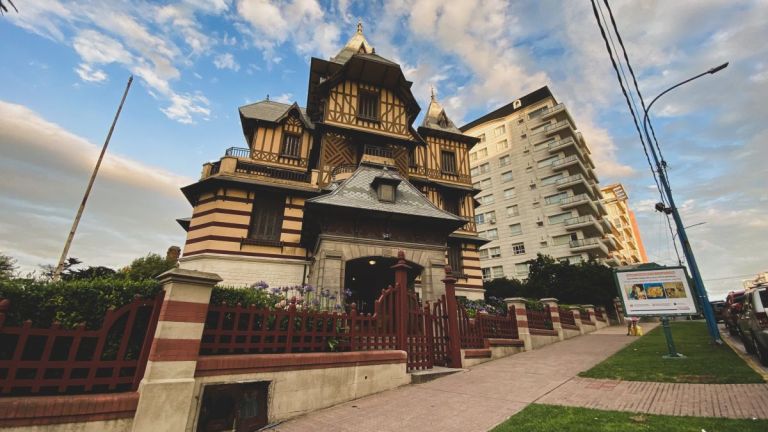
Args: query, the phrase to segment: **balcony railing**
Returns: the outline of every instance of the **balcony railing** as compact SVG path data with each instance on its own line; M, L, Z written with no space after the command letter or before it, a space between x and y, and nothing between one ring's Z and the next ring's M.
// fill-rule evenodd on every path
M375 146L366 145L364 148L364 154L372 156L387 158L394 158L392 150L390 148Z
M544 127L543 132L546 134L554 131L564 127L568 127L574 130L573 126L570 121L566 120L562 120L558 122Z
M596 222L595 218L594 217L590 215L585 215L587 216L581 216L567 219L563 221L563 222L565 226L569 226L576 225L584 223L592 223Z
M253 160L267 162L303 168L308 167L308 159L286 155L279 153L256 150L245 148L231 147L226 150L225 155L226 156L251 159Z
M423 166L410 166L408 170L409 175L427 177L431 179L443 180L470 185L471 185L471 177L468 175L455 173L455 174L444 172L438 169L428 169Z
M571 240L569 244L571 248L577 248L589 246L599 246L601 241L597 238L586 238L584 239Z
M562 186L571 183L582 181L587 182L582 174L576 174L557 180L555 183L556 186Z
M570 146L578 147L574 139L570 137L566 137L568 138L557 140L552 142L548 144L548 149L551 153L563 148Z
M307 183L311 182L311 174L307 172L300 172L277 169L272 167L249 163L238 159L236 166L235 173L244 174L283 180Z
M558 167L576 162L580 162L580 160L577 156L573 155L567 157L559 159L555 161L550 165L554 170L557 166Z
M565 205L578 203L583 201L586 202L592 201L591 200L587 194L580 194L570 197L566 198L560 201L559 203L561 206Z

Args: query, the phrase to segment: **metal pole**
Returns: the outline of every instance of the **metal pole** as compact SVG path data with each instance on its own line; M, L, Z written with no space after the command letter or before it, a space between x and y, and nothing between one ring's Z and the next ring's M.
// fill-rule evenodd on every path
M694 80L706 74L713 74L727 67L729 63L725 63L708 71L688 79L673 86L656 96L644 111L643 125L646 139L655 163L664 194L666 195L672 215L676 225L680 241L694 281L694 287L705 318L710 335L715 343L719 344L723 344L716 322L701 275L686 233L685 228L674 201L672 194L664 168L655 150L650 136L648 131L649 115L650 109L659 98L670 91L686 83Z
M668 350L668 354L663 356L665 358L684 358L685 356L677 352L673 340L669 323L669 318L666 316L661 317L662 325L666 340Z
M84 210L87 201L106 151L119 116L134 77L131 75L128 80L125 90L103 146L91 176L80 205L69 233L59 260L52 277L55 282L59 279L75 233Z

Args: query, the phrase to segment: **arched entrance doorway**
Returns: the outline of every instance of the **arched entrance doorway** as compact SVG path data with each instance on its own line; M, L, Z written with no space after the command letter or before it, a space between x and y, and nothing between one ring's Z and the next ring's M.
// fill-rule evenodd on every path
M397 263L397 259L393 257L369 256L346 261L344 289L348 292L347 303L356 303L358 311L362 313L373 313L375 301L386 287L394 284L395 272L391 267ZM407 262L411 268L408 272L408 289L413 289L415 280L423 272L423 267L411 262Z

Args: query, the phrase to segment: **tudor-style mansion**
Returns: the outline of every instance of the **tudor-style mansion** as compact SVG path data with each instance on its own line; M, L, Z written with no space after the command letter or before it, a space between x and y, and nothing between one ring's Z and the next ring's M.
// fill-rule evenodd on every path
M228 148L220 161L204 164L200 180L181 189L193 207L192 217L178 220L188 232L180 267L218 273L227 285L249 285L262 279L273 286L306 283L331 291L340 299L349 292L362 311L370 311L381 289L393 282L393 266L398 249L404 251L411 268L409 282L424 300L432 300L443 293L444 266L449 263L458 279L456 294L472 299L483 297L478 247L487 241L478 237L474 222L475 190L470 179L469 151L479 140L464 134L454 125L433 95L422 124L416 130L412 124L421 110L399 65L378 55L362 34L362 25L358 24L357 32L334 58L327 60L312 58L306 107L266 100L239 108L246 148Z

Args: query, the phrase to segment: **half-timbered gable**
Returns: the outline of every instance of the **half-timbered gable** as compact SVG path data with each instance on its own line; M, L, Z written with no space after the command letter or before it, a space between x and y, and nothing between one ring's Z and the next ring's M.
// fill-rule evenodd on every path
M309 164L309 158L312 145L312 134L314 126L301 108L296 103L292 105L267 100L244 106L240 108L241 121L248 148L235 153L235 156L251 158L269 165L292 170L307 171Z
M391 135L408 140L412 139L405 103L392 90L378 86L349 80L345 80L331 89L326 100L325 114L323 121L328 124L357 128L368 131L375 131L379 133Z

